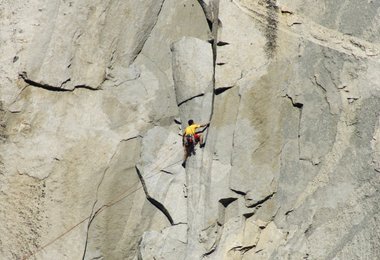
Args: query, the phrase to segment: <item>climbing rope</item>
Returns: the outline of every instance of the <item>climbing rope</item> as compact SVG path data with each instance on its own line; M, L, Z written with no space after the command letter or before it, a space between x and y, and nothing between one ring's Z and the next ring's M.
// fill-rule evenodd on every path
M138 181L137 180L132 186L116 196L116 198L108 203L103 205L91 216L87 217L83 219L75 225L70 228L64 232L54 239L39 248L30 254L21 258L24 260L30 259L31 257L35 255L39 252L45 249L66 235L79 226L87 220L93 219L100 213L104 210L111 207L115 205L136 192L142 188L142 185L139 186L132 190L132 189L136 185L142 182ZM145 177L145 179L149 179L155 176L162 171L160 170L154 172L155 169L158 169L158 165L150 172L150 176ZM166 156L164 161L166 161L172 157L178 151L174 150L172 154L168 156ZM182 161L182 159L178 161L164 167L161 169L164 169L174 165Z

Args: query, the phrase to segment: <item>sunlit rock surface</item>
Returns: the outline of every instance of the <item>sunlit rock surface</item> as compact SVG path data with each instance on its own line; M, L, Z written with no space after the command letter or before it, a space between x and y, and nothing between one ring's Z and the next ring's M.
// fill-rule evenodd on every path
M0 67L0 259L346 259L376 259L380 254L379 202L380 168L380 2L369 1L231 0L164 0L124 1L2 0L0 6L1 61ZM202 133L206 143L204 149L197 146L183 168L182 132L189 119L211 125Z

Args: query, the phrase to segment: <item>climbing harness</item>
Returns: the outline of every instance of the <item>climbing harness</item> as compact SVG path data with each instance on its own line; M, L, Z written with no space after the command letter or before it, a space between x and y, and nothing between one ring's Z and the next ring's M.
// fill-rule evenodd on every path
M185 137L185 141L184 145L187 146L193 145L195 144L195 140L194 135L186 135Z

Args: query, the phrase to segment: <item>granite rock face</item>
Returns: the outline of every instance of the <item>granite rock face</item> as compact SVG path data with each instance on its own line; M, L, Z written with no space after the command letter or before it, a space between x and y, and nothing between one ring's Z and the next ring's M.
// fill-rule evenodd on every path
M17 0L1 2L0 9L2 61L0 67L0 259L292 259L375 259L380 255L379 200L380 177L380 4L375 1L348 1L253 0L212 0L78 1ZM203 133L205 148L196 147L183 169L182 131L190 118L199 123L211 123Z

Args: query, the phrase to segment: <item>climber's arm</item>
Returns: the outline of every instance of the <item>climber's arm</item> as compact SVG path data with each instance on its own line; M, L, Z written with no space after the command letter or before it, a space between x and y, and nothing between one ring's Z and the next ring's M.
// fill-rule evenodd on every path
M201 123L200 127L205 127L209 126L210 122L206 122L208 123L202 124Z

